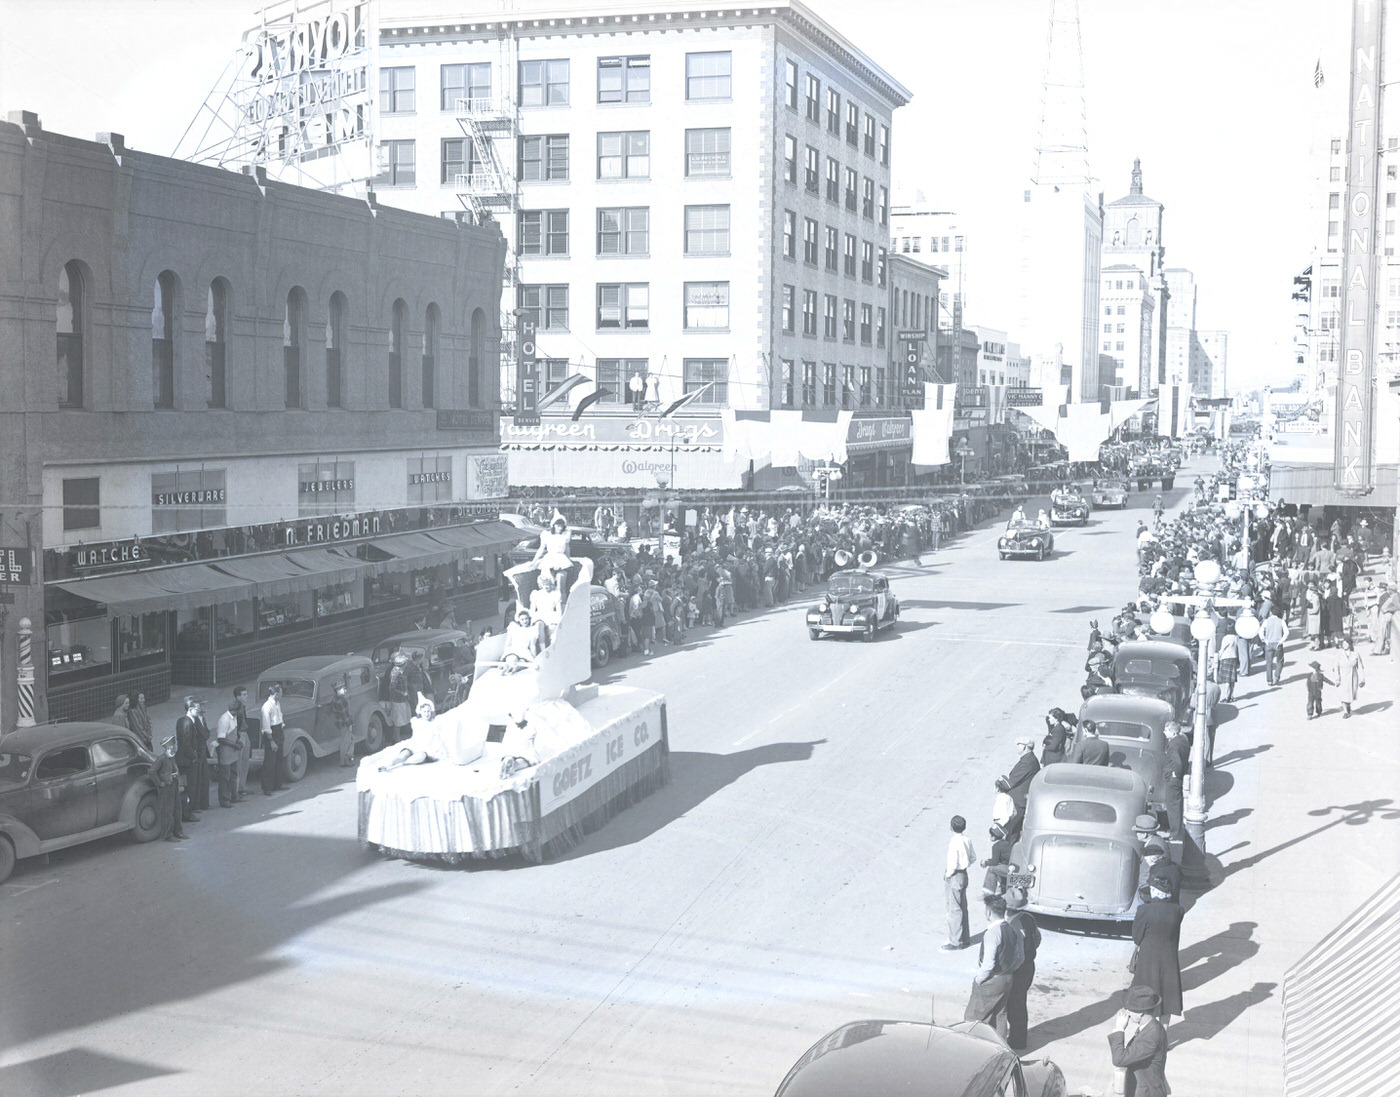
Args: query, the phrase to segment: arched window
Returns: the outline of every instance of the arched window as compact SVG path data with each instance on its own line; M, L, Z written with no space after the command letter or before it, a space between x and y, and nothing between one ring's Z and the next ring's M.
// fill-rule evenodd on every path
M326 356L327 406L331 408L343 407L343 360L345 341L345 328L346 296L338 291L332 294L329 304L329 315L326 331Z
M1140 247L1143 242L1143 231L1141 223L1136 217L1131 217L1125 228L1125 242L1128 247Z
M402 366L407 324L407 304L401 299L397 299L393 304L391 326L391 345L389 357L389 370L388 403L390 408L401 408L403 404Z
M482 371L485 352L485 317L482 309L476 309L472 316L470 330L470 345L468 369L468 403L471 408L482 407Z
M175 317L178 307L178 280L172 271L162 271L156 280L152 316L153 405L158 409L173 409L175 405Z
M60 408L82 408L84 404L84 382L85 368L83 336L86 325L87 304L81 266L75 261L70 261L59 273L56 333L57 337L57 403Z
M205 345L208 388L207 401L209 408L227 408L226 374L228 351L228 284L223 278L216 278L210 285L207 296L205 324Z
M436 365L439 353L440 335L440 311L436 303L430 303L426 311L423 341L422 374L422 402L424 408L433 408L435 404Z
M306 342L306 294L300 286L292 288L287 297L284 326L285 407L290 408L299 408L303 407L302 392L303 353Z

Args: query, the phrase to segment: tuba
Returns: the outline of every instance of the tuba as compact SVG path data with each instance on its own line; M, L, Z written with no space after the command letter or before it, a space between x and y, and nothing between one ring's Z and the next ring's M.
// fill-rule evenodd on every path
M838 549L834 554L834 562L837 568L847 568L850 564L853 558L851 553L844 549Z
M878 562L878 554L872 549L859 554L858 561L861 567L865 569L873 568Z

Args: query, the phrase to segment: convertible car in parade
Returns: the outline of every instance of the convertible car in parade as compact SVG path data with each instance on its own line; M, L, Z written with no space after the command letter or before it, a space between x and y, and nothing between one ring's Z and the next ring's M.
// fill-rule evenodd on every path
M1050 520L1053 525L1087 525L1090 511L1090 503L1076 488L1066 488L1055 491L1051 497Z

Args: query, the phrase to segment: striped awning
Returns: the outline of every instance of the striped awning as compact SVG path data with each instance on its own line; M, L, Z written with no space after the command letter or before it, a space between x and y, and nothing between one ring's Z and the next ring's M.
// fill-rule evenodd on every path
M1285 973L1283 990L1285 1090L1287 1097L1347 1097L1394 1092L1395 1079L1400 1078L1400 1043L1394 1036L1400 1029L1400 947L1400 877L1399 873Z

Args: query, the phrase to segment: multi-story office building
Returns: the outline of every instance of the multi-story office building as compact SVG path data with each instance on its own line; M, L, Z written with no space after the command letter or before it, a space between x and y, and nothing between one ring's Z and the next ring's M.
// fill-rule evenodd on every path
M1221 330L1205 330L1196 333L1200 352L1195 376L1191 379L1193 393L1220 399L1227 396L1229 332Z
M1166 378L1169 383L1178 384L1188 381L1191 377L1196 345L1195 329L1196 325L1197 290L1193 272L1184 268L1168 268L1162 272L1168 289L1166 347Z
M976 332L979 348L977 358L977 384L982 385L1008 385L1008 348L1007 335L1005 331L978 325L972 329Z
M1163 204L1144 194L1140 161L1135 159L1129 195L1109 203L1104 210L1102 249L1103 269L1131 266L1141 273L1152 296L1151 327L1145 342L1145 354L1131 358L1137 366L1136 375L1125 376L1119 383L1135 386L1141 397L1146 398L1166 379L1168 311L1168 284L1163 275L1164 246L1162 240Z
M0 347L0 380L7 394L0 420L0 556L7 560L5 612L34 621L35 718L102 719L120 692L163 701L174 682L201 686L241 681L291 654L362 648L448 606L467 616L495 615L498 578L495 554L517 536L497 523L470 523L507 489L496 425L497 327L504 241L496 228L425 217L336 196L127 149L119 133L88 141L47 133L36 116L22 111L0 126ZM0 729L17 720L14 628L3 631Z
M377 201L433 215L463 210L499 221L510 245L506 307L535 319L543 390L579 373L606 391L601 408L632 403L631 378L641 376L645 401L665 403L702 389L693 408L883 407L891 394L875 380L888 361L887 263L892 112L910 99L906 89L798 0L782 0L756 8L716 8L675 0L644 4L600 2L451 22L381 14L377 60ZM513 372L505 372L505 400L512 401Z
M953 358L952 373L957 374L961 370L960 353L961 339L953 336L954 331L968 327L967 309L970 286L970 240L957 213L936 209L919 193L913 203L895 205L891 212L891 251L937 265L946 271L938 301L938 327L941 333L940 343L948 347Z
M1156 323L1155 313L1158 297L1146 275L1133 264L1116 264L1102 268L1100 297L1102 301L1099 340L1100 353L1112 359L1111 378L1106 363L1101 363L1098 380L1099 386L1136 388L1151 369L1154 359Z
M890 256L889 271L891 331L890 340L890 378L895 390L893 403L901 406L918 405L922 399L924 383L939 380L938 367L940 344L938 301L947 277L946 269L915 260L911 254L897 253Z

